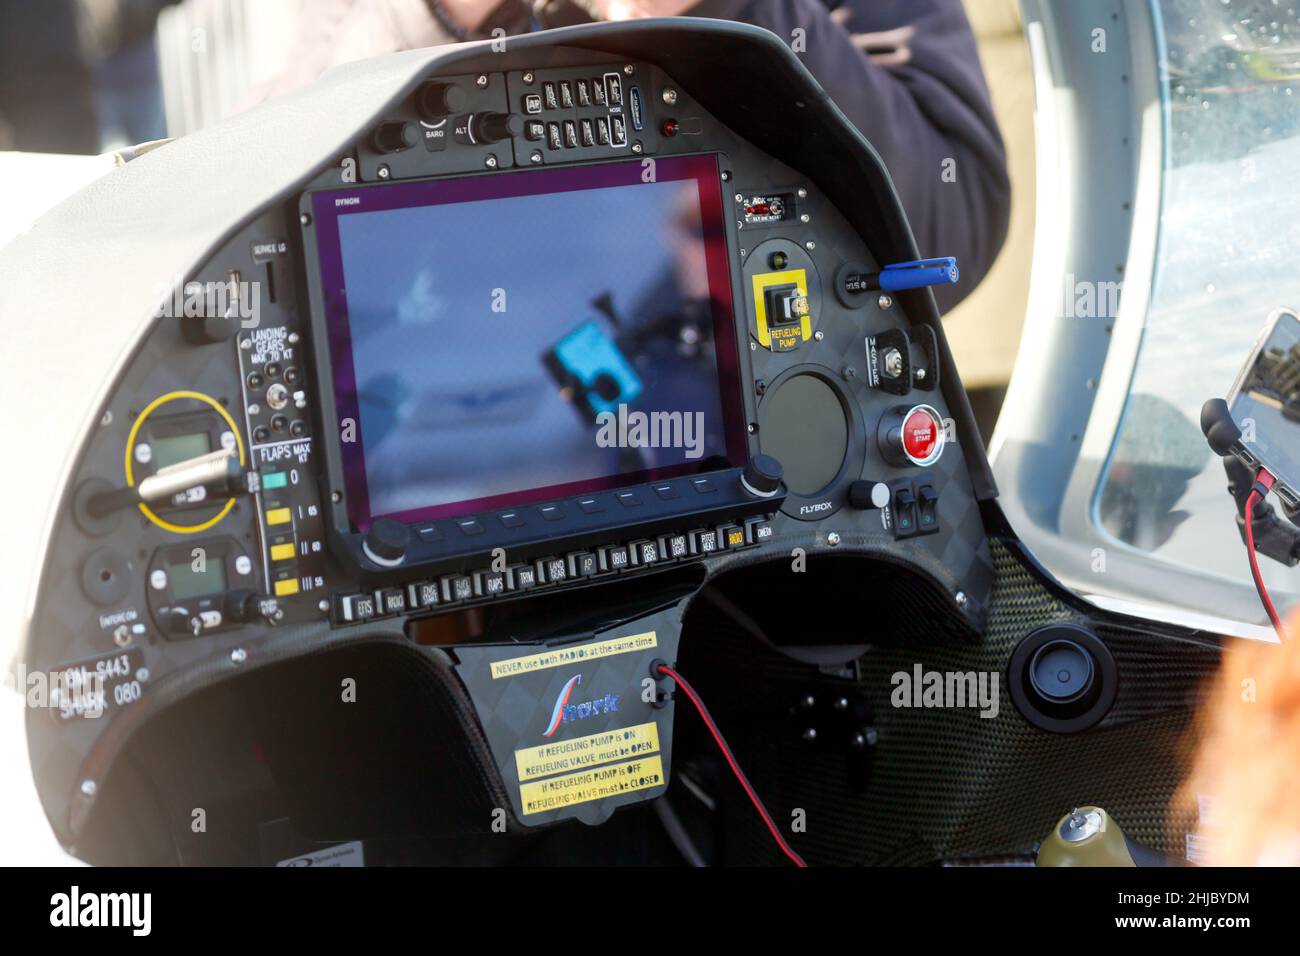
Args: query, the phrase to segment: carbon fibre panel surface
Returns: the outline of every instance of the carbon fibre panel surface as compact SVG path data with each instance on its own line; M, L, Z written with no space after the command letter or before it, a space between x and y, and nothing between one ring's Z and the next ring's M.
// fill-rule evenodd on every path
M1005 668L1018 641L1040 625L1061 621L1088 623L1082 614L1061 602L1006 546L994 542L996 575L986 636L977 645L885 646L893 626L888 618L863 607L864 640L875 646L857 662L858 680L846 680L792 660L701 604L683 634L680 668L699 687L740 760L779 825L789 825L796 810L804 810L807 831L792 833L791 844L813 864L919 864L1030 853L1056 820L1077 803L1105 806L1133 840L1180 857L1184 851L1179 833L1166 828L1166 808L1181 779L1192 708L1205 678L1217 668L1218 648L1107 626L1092 625L1114 654L1120 673L1119 697L1099 727L1077 735L1057 735L1034 728L1016 710L1007 693ZM839 694L855 689L868 698L878 736L865 788L855 789L850 747L800 746L804 729L793 704L803 695ZM925 670L995 672L1000 676L997 715L986 719L975 709L892 707L891 677L920 663ZM776 864L781 857L733 780L720 786L727 864ZM692 716L677 721L679 768L711 746Z

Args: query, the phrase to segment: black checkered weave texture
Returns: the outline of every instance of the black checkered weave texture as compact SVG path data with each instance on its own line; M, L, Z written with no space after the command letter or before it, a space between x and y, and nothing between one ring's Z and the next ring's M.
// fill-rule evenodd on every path
M860 678L851 682L785 656L702 602L688 620L681 646L680 670L697 685L775 819L788 828L795 810L805 811L806 831L791 834L791 844L813 864L934 864L1010 857L1028 859L1056 821L1077 804L1104 806L1133 840L1179 858L1185 853L1181 835L1166 826L1166 810L1183 774L1195 702L1218 663L1218 647L1105 625L1093 614L1092 627L1114 654L1121 679L1116 703L1100 725L1082 734L1058 735L1036 729L1017 712L1007 693L1006 667L1017 642L1034 629L1053 622L1086 622L1082 613L1062 602L1004 545L994 541L995 581L986 633L980 643L919 646L913 640L897 641L890 607L859 607L864 642L874 645L858 662ZM878 736L864 785L855 789L850 747L807 746L794 702L806 694L829 695L856 689L868 698ZM1000 703L996 718L982 718L977 709L893 708L891 675L920 663L925 670L998 672ZM781 856L733 780L719 786L726 864L778 864ZM694 720L678 715L679 767L688 753L702 758L709 748ZM689 797L677 789L674 800L688 806Z

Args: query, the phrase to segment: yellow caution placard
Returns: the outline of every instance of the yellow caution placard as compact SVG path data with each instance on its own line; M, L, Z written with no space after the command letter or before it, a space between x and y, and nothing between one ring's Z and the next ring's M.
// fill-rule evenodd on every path
M635 652L657 647L656 633L652 631L639 634L613 638L589 644L582 644L550 650L535 654L492 663L490 667L492 679L498 679L558 667L584 663L599 660L621 654Z
M516 751L515 755L518 779L522 782L556 774L569 773L614 761L647 756L659 752L658 726L652 721L639 725L597 733L569 740L558 741Z
M587 802L604 799L659 786L665 783L661 759L658 755L522 784L520 788L523 815L561 809Z

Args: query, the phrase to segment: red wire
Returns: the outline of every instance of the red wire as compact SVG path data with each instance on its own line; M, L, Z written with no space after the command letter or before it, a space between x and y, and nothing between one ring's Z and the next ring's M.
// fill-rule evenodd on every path
M1253 525L1254 509L1257 503L1263 500L1256 489L1252 488L1248 496L1245 509L1245 534L1251 573L1258 594L1279 639L1284 642L1288 639L1288 635L1271 600L1259 569L1253 534ZM1256 482L1265 488L1266 492L1271 489L1275 480L1271 473L1261 467L1256 475Z
M786 856L798 867L807 867L806 863L789 845L774 823L766 808L738 764L725 740L702 700L690 685L672 668L666 665L660 664L657 670L673 680L693 703L734 773L763 820L777 844Z

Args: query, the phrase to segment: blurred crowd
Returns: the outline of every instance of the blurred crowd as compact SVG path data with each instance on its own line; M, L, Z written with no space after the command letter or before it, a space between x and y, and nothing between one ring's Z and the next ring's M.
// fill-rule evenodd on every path
M0 0L0 149L33 152L94 154L115 145L143 142L164 137L166 130L154 30L160 11L176 0Z

